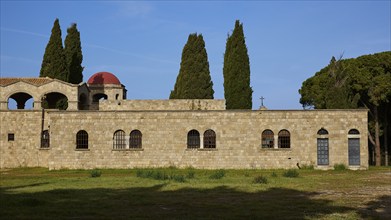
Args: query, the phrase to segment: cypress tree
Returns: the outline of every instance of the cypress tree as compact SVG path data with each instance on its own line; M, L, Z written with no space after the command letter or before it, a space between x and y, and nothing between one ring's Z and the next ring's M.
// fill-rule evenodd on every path
M209 69L209 64L205 47L205 43L201 34L199 36L195 33L189 35L188 40L183 49L181 62L180 69L174 88L171 92L170 99L213 99L214 92Z
M44 54L40 72L40 77L44 77L47 76L51 78L61 79L59 80L67 81L67 70L66 63L63 46L62 44L61 31L58 18L56 19L53 26L51 36L45 50L45 54Z
M226 50L224 56L224 65L223 69L224 83L224 93L226 101L226 109L252 109L252 94L253 90L250 86L250 67L248 54L243 31L243 25L237 19L232 35L228 35L226 46Z
M83 58L82 52L81 48L80 33L77 29L77 25L76 24L72 24L70 28L67 29L67 35L65 41L65 50L64 48L65 53L67 68L68 73L67 74L67 82L74 83L72 84L77 84L83 81L83 74L82 74L84 67L81 66Z

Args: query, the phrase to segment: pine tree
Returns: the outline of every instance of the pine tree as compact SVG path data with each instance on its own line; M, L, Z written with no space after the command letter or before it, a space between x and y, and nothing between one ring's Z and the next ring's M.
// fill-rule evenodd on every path
M213 99L214 92L209 69L209 64L205 47L205 43L201 34L200 35L194 34L190 34L187 42L183 49L181 62L180 69L174 88L170 95L170 99Z
M61 31L58 18L56 19L53 26L51 36L45 50L45 54L44 54L40 72L40 77L44 77L47 76L51 78L61 79L59 80L67 81L67 70L66 63L63 46L62 44Z
M252 94L253 90L250 86L250 67L248 54L243 31L243 25L237 19L232 35L228 35L226 46L226 50L224 56L224 65L223 69L224 83L224 93L226 101L226 109L252 109Z
M77 84L83 81L83 74L82 74L84 67L81 66L83 58L82 52L81 48L80 33L77 29L77 25L76 24L72 24L70 28L67 29L67 35L65 41L65 50L64 48L65 53L67 68L68 73L67 74L67 82L74 83L72 84Z

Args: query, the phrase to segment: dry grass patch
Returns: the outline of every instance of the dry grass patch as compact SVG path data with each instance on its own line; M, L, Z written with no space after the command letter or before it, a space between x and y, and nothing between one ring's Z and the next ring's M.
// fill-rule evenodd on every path
M299 174L296 178L284 178L285 170L208 170L167 168L147 169L100 170L102 174L99 178L91 178L91 170L69 170L49 171L43 167L0 170L0 219L107 219L114 218L137 219L342 219L391 219L390 203L391 199L391 168L372 168L366 171L340 171L296 170ZM171 178L149 178L148 172L153 176L167 176ZM267 184L253 184L264 182L259 177L267 178ZM180 177L181 181L177 180L173 177ZM146 178L140 176L144 172ZM211 176L220 176L212 179Z

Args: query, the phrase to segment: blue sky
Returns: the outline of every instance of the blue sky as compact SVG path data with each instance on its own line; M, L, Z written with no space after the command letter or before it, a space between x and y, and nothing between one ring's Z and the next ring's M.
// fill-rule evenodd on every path
M59 18L64 41L66 34L66 29L75 22L81 34L84 72L84 81L97 72L104 71L113 72L128 89L128 99L167 99L174 86L180 66L181 54L189 34L197 32L203 35L206 45L211 75L214 85L215 99L224 99L222 68L227 35L232 32L235 20L239 19L243 24L250 59L251 77L251 85L253 89L253 109L259 108L261 95L265 97L264 104L270 109L301 109L299 90L303 81L328 64L332 56L348 58L391 50L391 1L156 1L1 1L1 77L38 77L44 52L50 36L54 20Z

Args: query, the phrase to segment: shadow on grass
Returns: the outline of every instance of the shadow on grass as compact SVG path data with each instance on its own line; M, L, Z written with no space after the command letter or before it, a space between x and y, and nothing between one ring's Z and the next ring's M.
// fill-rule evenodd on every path
M342 214L355 210L348 207L332 205L332 200L318 199L313 197L317 194L283 188L271 188L267 190L253 193L244 192L223 186L209 189L185 188L173 191L162 190L163 185L157 185L152 187L113 189L100 188L83 190L79 189L71 189L55 190L32 193L15 193L9 188L0 188L0 218L8 219L116 219L225 219L293 219L316 218L331 214Z
M391 219L391 196L387 195L386 195L379 197L376 201L372 201L366 204L366 208L359 210L359 212L363 218L373 217L381 219Z

